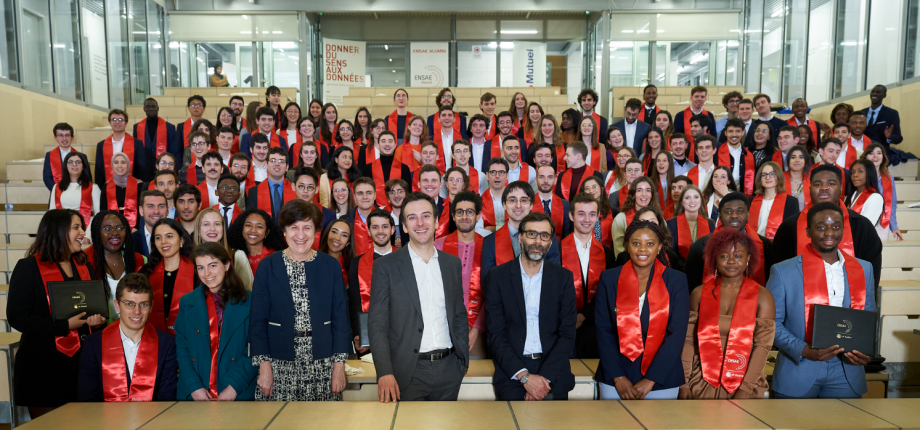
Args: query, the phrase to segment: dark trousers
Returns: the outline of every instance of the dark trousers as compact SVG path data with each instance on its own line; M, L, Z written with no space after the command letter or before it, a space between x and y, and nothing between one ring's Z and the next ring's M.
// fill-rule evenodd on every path
M408 387L400 393L401 401L457 401L459 392L464 375L460 368L456 354L452 354L438 361L417 360L415 371Z
M517 380L510 379L500 383L498 382L494 383L497 400L508 401L517 401L524 400L526 395L526 388ZM523 358L522 360L529 373L537 374L543 359L535 359ZM543 400L568 400L568 392L558 392L552 384L550 384L551 390Z

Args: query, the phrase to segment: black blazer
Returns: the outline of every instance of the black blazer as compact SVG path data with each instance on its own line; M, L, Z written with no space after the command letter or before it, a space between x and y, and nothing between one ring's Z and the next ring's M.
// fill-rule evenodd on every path
M863 133L873 141L879 143L888 148L889 143L884 134L885 129L889 126L894 125L893 131L890 140L890 144L898 144L903 141L903 137L901 133L900 124L899 112L892 108L882 105L874 124L868 126L869 116L869 108L865 108L861 111L867 115L867 127Z
M467 116L459 114L459 112L455 111L455 122L460 122L460 128L461 136L454 136L454 140L462 138L465 139L469 139L468 135ZM432 134L432 139L433 141L434 126L435 118L438 114L437 110L436 113L428 116L427 119L428 132Z
M491 139L485 141L482 156L479 160L473 160L472 156L469 163L475 167L476 167L478 161L479 170L482 174L486 174L488 171L488 164L491 159L495 157L501 157L501 153L495 154L494 155L491 153L492 147L492 139L497 139L500 137L496 136Z
M181 160L185 144L177 133L176 126L166 121L167 143L166 151L173 154L177 160ZM138 136L138 124L133 124L133 132L130 134L137 140L141 140L144 147L147 152L148 160L148 165L154 169L155 175L156 149L156 142L151 139L149 132L151 125L147 126L144 136Z
M709 235L700 238L692 244L689 250L684 269L686 274L689 287L691 290L703 284L703 279L705 271L705 266L704 251L706 244L711 236ZM769 280L771 268L775 261L774 252L773 241L763 236L758 235L763 244L763 259L764 267L765 285Z
M104 402L102 366L102 329L87 338L81 359L78 389L78 402ZM146 329L153 329L157 331L158 339L158 351L156 381L152 401L176 401L176 395L178 364L176 354L175 337L148 325ZM131 383L130 372L127 376L128 388Z
M481 252L481 273L482 285L485 285L486 280L489 270L497 266L495 246L495 233L483 238L483 244ZM554 235L552 242L545 258L546 261L562 266L561 259L560 244Z
M597 345L596 331L595 312L596 296L595 299L588 302L582 309L581 313L585 318L581 326L576 329L576 340L573 358L599 358L599 353ZM603 246L605 253L605 270L617 267L617 257L613 248L605 246ZM581 273L577 273L572 276L579 276L582 280L583 289L587 285L586 280L582 278ZM587 297L586 291L583 291L582 297ZM629 255L624 252L623 255Z
M520 259L515 259L497 267L488 273L484 287L488 341L492 351L495 368L492 382L499 400L523 400L527 392L519 382L511 379L520 369L527 368L529 372L545 377L551 384L551 393L555 395L565 395L574 388L575 381L570 366L569 359L575 343L576 307L572 272L558 265L544 261L539 313L539 334L543 356L538 365L523 359L528 325L527 321Z
M45 153L43 165L43 182L50 192L55 184L50 163L50 154L53 152L57 152L57 147L53 150ZM90 164L85 154L80 153L79 157L82 159L83 165L88 168ZM66 173L66 166L62 163L61 167L62 171L62 175ZM57 156L59 152L54 155Z
M139 253L145 256L145 257L149 257L150 252L150 244L146 240L146 236L144 232L146 227L142 222L139 222L140 228L133 232L132 236L134 244L135 252Z
M134 139L134 157L131 175L141 181L148 182L153 179L154 171L153 173L154 166L148 165L148 157L142 141L138 139ZM103 152L104 140L97 143L94 173L94 181L100 188L104 187L106 181L105 166Z
M676 218L672 218L666 221L666 224L670 232L672 238L671 249L675 254L677 258L676 260L671 260L672 267L679 271L684 271L685 263L685 259L681 257L678 251L679 237L679 231ZM710 233L715 230L716 221L711 219L707 219ZM786 199L796 202L798 201L794 199ZM797 208L797 202L796 204L796 210Z
M669 296L669 316L664 339L645 375L640 372L644 353L632 361L620 353L620 349L616 315L617 284L622 268L615 268L601 273L597 294L595 315L597 328L597 337L601 360L595 374L595 381L614 386L614 378L625 376L633 384L644 378L655 382L653 390L670 389L685 384L681 354L684 345L689 317L689 292L685 275L668 267L662 274ZM646 341L649 321L649 300L645 300L640 315L643 343Z
M407 183L412 184L412 177L413 173L406 164L401 165L400 176L399 178L405 180ZM362 176L373 179L373 161L369 164L359 164ZM388 180L397 178L390 177L390 168L388 167L383 169L384 178ZM362 145L361 156L361 161L363 161L364 153L363 147ZM395 158L392 162L396 162Z

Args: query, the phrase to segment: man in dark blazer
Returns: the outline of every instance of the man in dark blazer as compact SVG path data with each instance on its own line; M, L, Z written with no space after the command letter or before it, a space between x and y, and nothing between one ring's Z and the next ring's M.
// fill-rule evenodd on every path
M401 215L401 226L409 231L410 242L400 250L378 259L373 267L368 330L378 381L378 395L381 402L426 400L439 401L457 400L461 383L469 362L468 319L464 298L460 259L434 247L434 235L437 219L435 202L421 191L407 195Z
M871 106L862 110L865 113L868 126L864 133L867 136L874 142L878 142L887 147L891 144L899 144L904 140L901 134L899 112L881 104L887 95L887 88L883 85L877 85L870 91L870 96Z
M126 132L127 121L129 120L127 113L119 109L112 109L107 116L113 133L105 139L97 143L96 150L94 174L94 181L100 188L104 188L108 179L107 171L111 169L111 157L116 152L124 152L131 160L129 174L139 180L147 182L154 178L152 170L147 168L149 159L141 141L134 138ZM120 151L115 151L115 142L121 142ZM106 151L111 154L107 161L105 155ZM133 156L128 153L133 152Z
M575 342L576 308L572 272L555 264L546 262L544 258L555 235L552 220L544 214L531 213L522 220L521 229L527 233L519 236L522 252L519 258L496 267L487 274L485 285L485 300L488 338L495 365L492 381L498 400L567 400L568 394L575 384L569 361Z
M89 336L82 349L80 372L78 382L78 402L125 401L176 401L178 364L174 337L146 323L152 307L152 288L145 275L132 273L126 275L119 283L116 289L114 306L119 315L119 322ZM133 377L148 377L156 375L152 390L131 386ZM108 386L109 381L104 381L110 368L126 373L113 375L117 381L124 381L128 384L124 389ZM120 351L119 357L109 361L105 352L114 349ZM155 350L144 342L157 342ZM155 370L147 365L156 362Z
M482 174L486 174L488 164L492 157L491 149L493 140L485 138L488 131L489 123L487 118L481 114L476 114L470 119L467 134L470 138L471 148L472 152L469 163ZM481 156L476 157L477 148L481 148ZM494 156L500 156L497 152Z
M177 136L175 126L164 119L158 117L159 108L157 100L149 96L144 102L143 109L147 117L134 125L132 135L137 140L141 142L147 152L148 160L148 166L155 166L157 155L157 150L158 142L165 138L166 152L172 153L176 160L181 160L183 149L185 142L179 140ZM164 136L159 135L159 127L161 120L165 127L166 135ZM139 135L139 128L143 128L143 135Z
M613 124L617 128L623 133L625 144L634 149L636 153L641 155L646 137L651 128L648 124L643 121L638 121L638 118L642 103L639 99L632 98L627 101L625 108L625 118Z
M135 251L147 257L150 253L151 240L154 226L158 220L168 217L168 206L165 195L161 191L155 190L142 191L138 200L139 207L138 212L144 224L132 233Z
M252 146L255 146L251 141L254 133L260 133L268 137L270 149L278 145L286 151L290 150L286 139L275 132L275 115L273 110L268 107L264 107L257 110L257 122L259 129L243 135L240 138L239 145L240 151L252 159Z
M606 117L599 115L596 111L596 107L599 101L599 95L593 90L588 88L581 91L577 98L579 104L582 109L582 116L590 116L594 117L596 124L596 131L597 139L600 143L605 144L607 140L607 136L608 122ZM576 128L579 125L575 124Z

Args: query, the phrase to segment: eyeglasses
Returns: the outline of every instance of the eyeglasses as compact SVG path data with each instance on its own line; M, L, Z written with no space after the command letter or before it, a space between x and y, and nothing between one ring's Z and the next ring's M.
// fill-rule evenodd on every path
M286 114L299 114L300 112L296 109L290 109L285 111Z
M204 106L200 103L194 103L192 104L191 104L187 107L194 108L200 108Z
M175 164L174 162L162 161L158 163L161 166L165 166L171 168L175 166Z
M448 182L451 183L456 184L460 184L464 183L464 182L463 178L448 178Z
M135 307L139 305L141 310L146 310L151 307L151 303L148 301L137 303L130 301L119 301L126 309L131 310L135 309Z
M238 192L240 191L239 187L229 186L225 186L220 186L218 189L221 191L225 191Z
M761 175L762 178L772 178L776 177L776 172L772 171L770 172L762 172Z
M490 170L487 173L493 176L503 176L507 175L508 171Z
M393 98L398 99L403 99L408 98L408 96L404 94L398 94Z
M302 185L297 185L297 189L302 192L312 192L316 189L314 185L306 185L300 184Z
M102 226L101 230L106 233L111 233L113 230L118 232L122 232L126 231L126 230L125 226L121 225L117 225L119 226Z
M458 209L454 212L455 218L460 218L465 216L469 217L473 217L477 214L476 213L475 209Z
M348 132L352 131L352 128L348 127L343 127L338 130L340 131L350 131Z
M596 184L592 185L585 185L585 187L584 187L586 191L595 191L600 189L600 186Z
M548 232L540 232L532 230L527 230L522 232L526 238L531 239L535 239L539 237L542 241L547 242L552 239L552 234Z
M526 206L531 204L531 200L527 197L523 197L519 199L514 197L509 197L507 200L507 204L511 205L515 205L519 203Z
M395 189L391 189L387 194L392 196L396 196L405 194L405 192L403 189L399 188Z
M634 174L641 173L643 169L639 168L634 168L632 169L626 169L625 172L627 173Z
M78 165L82 165L82 161L78 159L74 160L70 160L65 164L70 165L76 166Z
M454 96L447 94L441 96L441 99L445 99L452 100Z
M233 116L232 114L226 111L225 111L220 114L221 119L222 118L232 118Z
M126 121L125 120L124 118L114 118L110 119L110 122L118 123L122 123Z
M511 124L514 122L511 120L501 120L500 119L499 124Z
M195 142L191 143L192 148L193 147L197 147L205 146L209 145L205 142Z
M55 137L60 138L65 138L72 137L72 135L68 134L56 134Z
M769 134L769 130L767 129L759 129L759 128L755 130L756 135L757 134Z
M464 154L468 154L470 153L469 149L456 149L458 150L454 150L453 153L459 155Z
M270 158L269 161L271 163L281 164L286 163L286 160L284 159Z

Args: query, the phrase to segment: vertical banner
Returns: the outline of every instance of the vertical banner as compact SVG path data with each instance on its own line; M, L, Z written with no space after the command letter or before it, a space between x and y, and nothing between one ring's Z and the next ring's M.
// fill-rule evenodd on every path
M324 74L323 89L325 102L339 104L343 103L343 97L349 95L349 87L359 86L364 88L366 79L366 43L362 41L353 41L325 38L323 42L324 62L323 66Z
M537 42L525 42L515 41L513 51L513 87L546 87L546 47L545 43Z
M448 42L412 42L410 45L411 82L411 86L436 87L440 87L448 85L448 72L449 68L448 47Z

